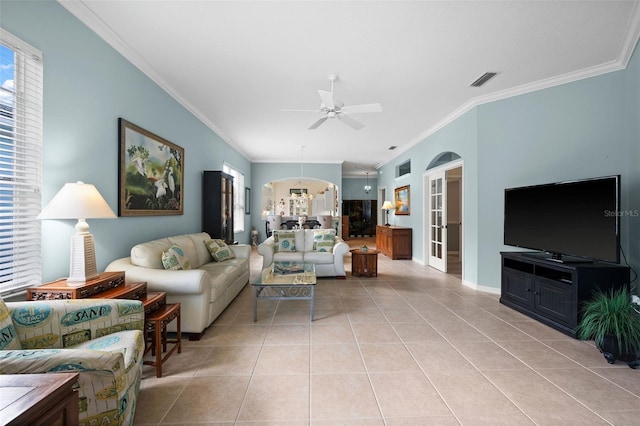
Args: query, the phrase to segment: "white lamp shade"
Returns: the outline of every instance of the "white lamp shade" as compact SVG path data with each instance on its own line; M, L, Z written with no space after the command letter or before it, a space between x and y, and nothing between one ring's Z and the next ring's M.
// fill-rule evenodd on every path
M76 183L66 183L63 187L53 198L38 216L39 219L77 219L76 232L71 240L70 274L67 280L68 284L83 283L99 276L96 266L94 242L93 236L89 232L89 226L85 219L106 218L116 218L115 214L93 184Z
M38 219L77 219L100 218L116 218L116 215L103 198L94 185L81 182L75 183L66 183L63 187L53 198L38 216Z
M390 210L394 208L390 201L387 200L386 202L385 200L381 208L383 210Z

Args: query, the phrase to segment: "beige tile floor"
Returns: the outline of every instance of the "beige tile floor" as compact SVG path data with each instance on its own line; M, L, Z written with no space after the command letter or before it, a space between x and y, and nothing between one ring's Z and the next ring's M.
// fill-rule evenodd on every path
M260 301L258 323L253 323L251 286L247 286L197 343L183 340L183 353L173 355L165 365L163 378L155 378L153 367L145 367L135 418L135 425L170 424L296 425L640 425L640 370L632 370L623 363L609 365L591 343L573 339L499 304L497 295L477 292L462 286L460 279L410 261L392 261L380 254L377 278L321 279L317 285L315 322L309 323L309 301ZM252 252L252 279L260 270L262 257ZM352 239L349 243L359 248L361 241Z

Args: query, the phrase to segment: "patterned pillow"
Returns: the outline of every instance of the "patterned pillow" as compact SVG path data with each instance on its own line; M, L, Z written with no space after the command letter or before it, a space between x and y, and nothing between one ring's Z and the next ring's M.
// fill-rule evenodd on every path
M313 251L322 252L332 252L335 241L335 229L318 229L314 230L313 241Z
M215 261L220 262L230 259L235 258L235 254L227 245L223 240L219 239L211 239L204 242L212 257Z
M9 310L4 301L0 298L0 350L21 350L22 348L17 332L10 315Z
M279 231L275 230L273 234L275 245L275 252L296 252L295 239L295 233L290 231Z
M191 265L189 260L186 256L183 251L179 246L174 244L168 249L162 253L162 264L166 270L184 270L191 269Z

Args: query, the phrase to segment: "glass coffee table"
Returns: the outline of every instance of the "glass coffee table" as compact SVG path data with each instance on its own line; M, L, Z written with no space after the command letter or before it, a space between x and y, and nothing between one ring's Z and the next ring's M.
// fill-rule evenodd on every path
M310 320L313 321L314 317L314 292L316 281L315 264L311 263L297 262L274 262L273 264L262 270L261 274L251 283L254 289L254 322L257 322L257 307L258 299L273 300L310 300Z

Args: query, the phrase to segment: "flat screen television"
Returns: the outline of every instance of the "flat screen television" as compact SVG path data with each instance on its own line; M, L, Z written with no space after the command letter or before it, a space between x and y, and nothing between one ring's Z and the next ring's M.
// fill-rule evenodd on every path
M561 262L591 261L595 260L615 263L619 263L620 227L619 220L620 176L605 177L505 189L504 220L504 244L539 251L541 256Z

